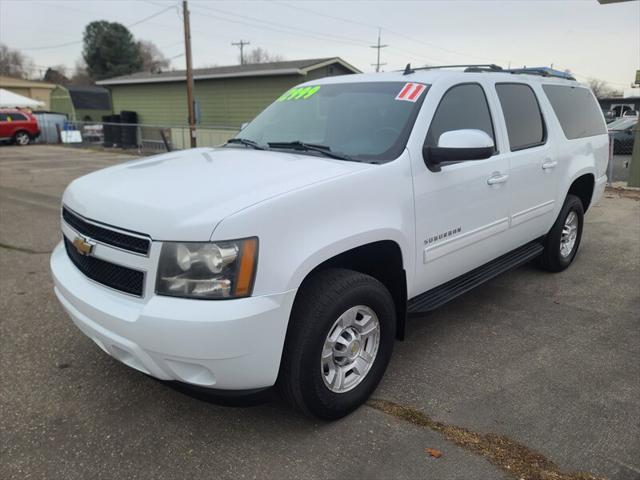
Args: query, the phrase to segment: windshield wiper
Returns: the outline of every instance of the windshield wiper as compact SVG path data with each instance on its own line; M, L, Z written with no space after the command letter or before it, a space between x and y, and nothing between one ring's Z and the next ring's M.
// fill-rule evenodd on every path
M257 142L247 139L235 137L228 140L227 140L226 144L241 144L247 146L248 146L257 150L266 150L266 148L262 146L260 146Z
M355 160L348 156L340 153L332 152L329 146L298 141L293 141L289 142L268 142L268 146L271 148L282 149L290 149L304 151L312 151L320 153L328 157L342 160L355 161Z

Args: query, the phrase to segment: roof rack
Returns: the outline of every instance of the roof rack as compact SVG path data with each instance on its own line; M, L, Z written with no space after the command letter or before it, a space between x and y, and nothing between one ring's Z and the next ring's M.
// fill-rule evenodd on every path
M464 68L468 69L472 68L477 69L481 69L484 71L502 71L502 68L500 66L493 64L468 64L446 65L429 66L413 68L411 66L409 62L405 67L403 75L411 74L418 70L430 70L434 69L455 68Z
M429 66L414 68L408 63L403 71L403 75L408 75L413 73L418 70L429 70L449 68L464 68L464 72L472 73L477 72L495 72L517 74L539 75L539 76L560 78L568 80L576 80L571 74L546 67L536 67L509 69L504 69L498 65L494 64L470 64L448 65Z

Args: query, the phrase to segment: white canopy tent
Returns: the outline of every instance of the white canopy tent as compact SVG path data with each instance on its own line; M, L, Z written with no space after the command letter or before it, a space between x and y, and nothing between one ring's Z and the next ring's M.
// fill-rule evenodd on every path
M44 105L44 103L12 92L5 89L0 88L0 108L15 108L19 107L24 108L33 108L40 107Z

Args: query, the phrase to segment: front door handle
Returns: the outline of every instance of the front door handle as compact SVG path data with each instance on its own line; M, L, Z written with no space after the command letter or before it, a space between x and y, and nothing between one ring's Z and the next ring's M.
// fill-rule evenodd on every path
M486 180L488 185L493 185L505 183L508 180L509 176L508 174L495 174Z
M552 169L556 167L558 163L556 160L555 160L548 159L544 161L542 165L543 170L548 170Z

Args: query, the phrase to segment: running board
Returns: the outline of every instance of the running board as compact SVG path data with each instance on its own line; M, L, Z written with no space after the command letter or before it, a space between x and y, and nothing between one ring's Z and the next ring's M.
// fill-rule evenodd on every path
M476 287L507 271L524 264L541 254L543 250L542 244L537 241L533 241L489 262L488 263L417 296L408 301L407 313L422 313L431 311Z

